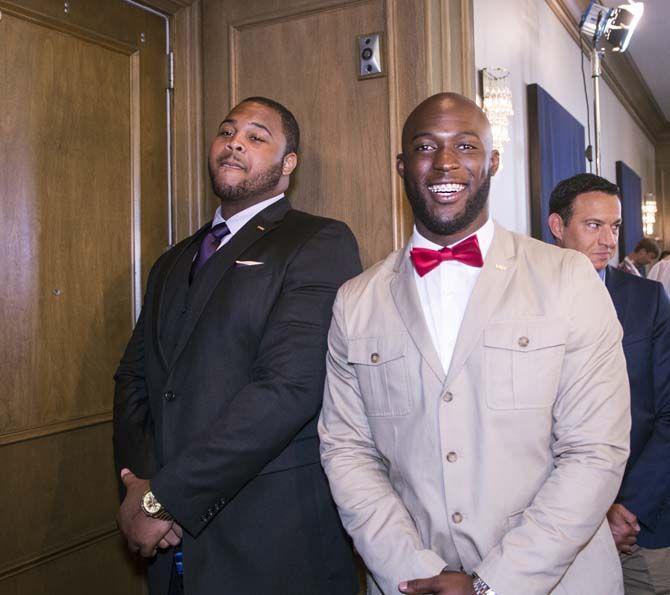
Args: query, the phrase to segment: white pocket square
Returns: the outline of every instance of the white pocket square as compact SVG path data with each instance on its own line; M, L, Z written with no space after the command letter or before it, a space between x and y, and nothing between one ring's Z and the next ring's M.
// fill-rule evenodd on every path
M235 264L239 266L255 266L262 265L265 263L257 261L235 260Z

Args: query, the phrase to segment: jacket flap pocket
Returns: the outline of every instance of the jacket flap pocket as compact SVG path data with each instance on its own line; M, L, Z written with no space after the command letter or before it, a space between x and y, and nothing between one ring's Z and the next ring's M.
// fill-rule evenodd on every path
M405 352L406 334L396 334L379 337L370 337L354 339L350 340L348 346L348 359L349 363L373 366L378 366L403 357Z
M494 323L484 330L484 346L489 347L525 352L563 345L566 343L567 329L564 321L559 319L550 319L536 318L538 319L519 320L507 322Z

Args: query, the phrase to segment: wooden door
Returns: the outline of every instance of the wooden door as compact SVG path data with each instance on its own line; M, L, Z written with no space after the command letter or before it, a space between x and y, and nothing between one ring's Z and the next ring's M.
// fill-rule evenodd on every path
M116 529L117 492L111 447L112 375L133 326L147 269L168 244L168 177L166 69L166 20L121 0L0 0L0 313L0 460L5 471L0 496L0 591L6 595L56 593L130 594L143 592L143 581L130 563Z

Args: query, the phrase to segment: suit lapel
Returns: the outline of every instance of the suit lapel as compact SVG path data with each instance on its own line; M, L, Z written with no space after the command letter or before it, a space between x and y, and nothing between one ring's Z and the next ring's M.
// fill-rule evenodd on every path
M199 243L210 228L211 222L209 222L188 239L176 248L163 265L164 269L158 274L154 296L152 330L154 343L157 347L161 363L167 371L168 367L168 361L160 339L161 335L161 326L163 321L162 308L165 298L166 285L176 265L186 250L195 243Z
M483 267L467 305L458 335L447 377L447 383L451 382L457 376L475 347L479 343L481 335L495 311L516 269L516 250L512 234L496 224L492 243L487 253Z
M291 206L287 199L282 199L270 206L254 217L237 232L230 241L214 254L199 272L191 288L193 294L190 301L190 307L181 333L170 364L174 365L187 343L212 294L226 273L246 250L261 238L279 225Z
M431 337L425 319L416 287L413 268L409 257L410 245L408 244L399 254L395 266L396 276L391 280L390 288L393 299L405 326L422 356L441 384L443 384L446 376Z

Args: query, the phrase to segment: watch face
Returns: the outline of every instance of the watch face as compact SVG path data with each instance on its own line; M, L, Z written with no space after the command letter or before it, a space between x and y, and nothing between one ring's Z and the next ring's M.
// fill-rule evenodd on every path
M154 495L150 490L143 496L143 507L147 513L151 515L156 514L161 511L162 507L160 503L156 499Z

